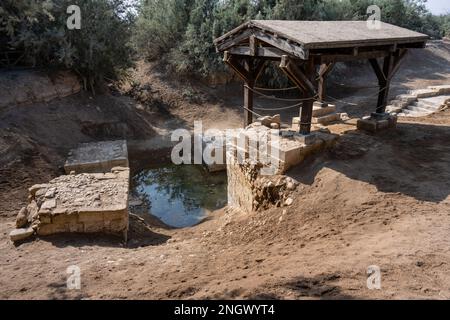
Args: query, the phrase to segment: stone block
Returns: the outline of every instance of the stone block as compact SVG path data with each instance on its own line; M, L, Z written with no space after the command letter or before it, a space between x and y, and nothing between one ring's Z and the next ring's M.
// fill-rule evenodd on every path
M417 97L418 99L425 98L433 97L439 95L439 90L431 89L418 89L420 90L415 90L411 91L411 93L412 95Z
M376 120L372 119L359 119L357 123L357 127L359 130L368 131L374 133L377 131L377 124Z
M336 113L333 113L319 117L313 117L312 119L312 123L315 124L328 125L332 123L340 120L340 114Z
M437 91L439 95L446 95L450 94L450 85L439 85L437 86L432 86L428 87L430 90Z
M110 172L113 167L129 167L127 145L125 140L119 140L117 141L108 141L82 144L76 149L70 151L69 156L64 167L66 173L69 174L72 172L81 173L101 173Z
M294 135L295 140L302 144L308 145L311 144L315 143L317 139L317 137L314 132L308 135L299 134L299 133Z
M84 232L87 233L99 233L104 231L105 229L103 221L99 223L93 222L87 222L83 223L84 227Z
M34 232L33 228L19 228L11 231L9 235L11 240L14 242L21 241L26 239L30 237L34 234Z
M62 214L58 215L52 216L51 221L52 224L56 224L63 225L67 224L76 223L78 222L78 218L76 214L70 214L72 215L65 214Z
M39 225L37 230L37 234L41 236L45 236L55 234L61 233L65 233L69 232L69 228L68 224L56 224L50 223L52 224L47 224Z
M128 220L120 219L114 219L116 220L111 220L109 223L109 227L108 231L114 233L118 233L124 231L128 229Z
M29 212L28 211L27 207L23 207L19 212L16 218L16 228L21 228L25 227L28 223Z
M95 211L91 212L80 212L78 215L78 222L83 223L94 223L98 222L99 223L103 222L105 218L103 212L100 210L96 212Z
M327 115L332 114L336 112L336 107L337 106L329 104L331 105L326 105L321 107L319 106L313 106L313 112L312 116L317 118L320 117Z
M387 113L381 114L373 113L371 117L365 118L358 120L357 124L357 128L360 130L376 133L376 132L388 129L395 128L397 124L397 116Z

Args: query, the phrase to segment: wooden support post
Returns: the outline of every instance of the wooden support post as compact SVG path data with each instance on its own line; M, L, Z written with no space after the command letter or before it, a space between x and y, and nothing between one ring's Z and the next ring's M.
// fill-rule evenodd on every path
M310 134L312 122L313 106L315 99L315 90L307 93L311 99L305 101L301 109L300 122L300 133L304 135ZM314 84L315 72L315 66L314 61L315 60L311 59L306 62L305 70L305 74L308 79Z
M302 90L309 99L304 101L301 108L300 119L300 133L305 135L309 134L311 130L313 105L315 100L316 92L314 85L315 69L315 64L313 59L306 60L305 71L301 70L287 55L282 56L280 67L282 70L294 84Z
M329 74L332 70L334 66L334 63L323 63L325 64L321 64L319 71L318 93L318 100L323 103L326 98L326 79Z
M251 58L245 62L245 68L249 74L249 78L245 80L244 93L244 128L253 123L253 101L254 97L253 92L255 81L253 77L253 59Z
M406 54L406 50L402 49L396 49L395 52L391 53L384 58L382 70L376 59L368 59L372 66L378 79L380 91L378 97L376 113L384 113L388 102L389 93L391 81L393 77L398 70L401 63Z
M227 51L226 51L224 55L224 62L229 65L244 82L244 127L246 127L253 122L253 106L254 96L253 91L256 81L263 70L265 66L266 62L265 60L258 60L252 57L243 58L239 59L232 55Z
M388 100L390 85L391 80L390 79L390 74L393 67L393 57L394 56L390 55L384 58L383 69L384 79L380 82L379 83L380 90L378 98L376 113L384 113L388 102Z

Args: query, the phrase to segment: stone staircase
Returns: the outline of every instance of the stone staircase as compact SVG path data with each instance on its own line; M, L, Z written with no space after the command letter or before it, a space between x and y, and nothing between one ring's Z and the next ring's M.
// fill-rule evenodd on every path
M445 85L441 86L431 86L426 89L414 90L407 94L397 96L395 100L391 101L390 105L386 107L386 111L390 113L395 113L399 116L408 117L420 117L429 115L438 111L443 107L447 106L450 99L450 85Z
M313 125L326 126L341 120L348 120L349 118L346 113L336 113L336 106L331 104L324 103L317 101L313 104L312 123ZM292 128L294 131L298 131L300 124L300 117L294 117L292 124Z

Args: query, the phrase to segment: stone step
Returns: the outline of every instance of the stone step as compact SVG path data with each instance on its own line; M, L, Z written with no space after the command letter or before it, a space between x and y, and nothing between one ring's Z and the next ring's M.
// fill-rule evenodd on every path
M403 112L406 116L411 117L419 117L428 115L430 113L426 113L414 111L408 109L404 109Z
M450 85L440 85L436 86L430 86L429 89L438 91L440 95L445 95L450 94Z
M415 103L420 104L426 105L431 107L435 107L436 103L435 102L423 99L420 100Z
M410 92L413 95L420 99L420 98L424 98L433 97L439 95L439 90L427 89L417 89L419 90L414 90Z
M439 106L437 104L425 103L424 101L420 101L412 105L419 108L424 109L430 112L434 112L439 109Z
M329 105L324 107L316 106L313 107L313 111L312 116L315 117L321 117L326 115L331 114L336 112L336 106L331 104Z
M422 108L418 106L410 105L412 106L408 106L407 109L408 110L420 113L432 114L430 113L434 112L427 109L423 108Z
M408 104L413 103L411 102L417 101L417 97L413 95L409 94L403 94L396 97L396 100L399 100L407 103Z
M313 117L312 119L312 123L314 124L318 124L327 125L333 122L339 121L340 119L340 114L338 113L333 113L324 116L318 117Z

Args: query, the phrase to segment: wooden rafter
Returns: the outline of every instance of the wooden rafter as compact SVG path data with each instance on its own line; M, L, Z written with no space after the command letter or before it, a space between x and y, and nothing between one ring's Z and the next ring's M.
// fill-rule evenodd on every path
M323 102L325 100L326 94L326 82L325 84L326 79L329 74L333 69L335 65L336 64L331 62L329 63L325 63L320 65L319 71L318 92L318 97L319 101Z
M281 59L280 67L282 70L294 84L302 90L309 99L305 100L301 109L300 118L300 133L305 135L310 133L311 129L312 115L313 104L316 96L316 91L314 86L313 81L315 74L315 65L313 59L307 60L304 71L299 67L296 64L292 59L285 55Z

